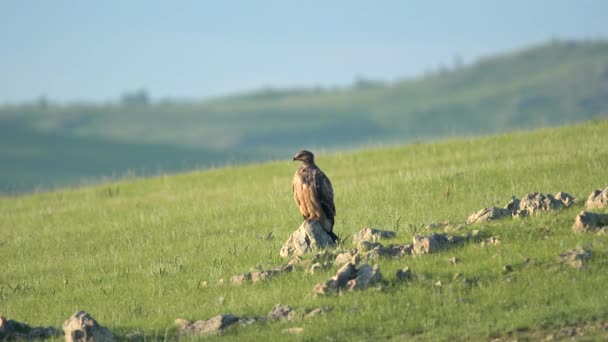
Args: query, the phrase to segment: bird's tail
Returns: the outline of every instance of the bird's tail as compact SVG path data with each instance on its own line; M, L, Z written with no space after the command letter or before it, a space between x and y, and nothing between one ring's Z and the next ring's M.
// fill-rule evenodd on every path
M338 236L334 233L332 232L334 231L329 231L328 233L332 239L334 243L338 244L340 240Z

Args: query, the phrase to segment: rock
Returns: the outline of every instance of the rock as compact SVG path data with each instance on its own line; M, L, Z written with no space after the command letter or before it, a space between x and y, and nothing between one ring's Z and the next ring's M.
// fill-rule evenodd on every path
M304 328L300 327L292 327L283 330L283 333L294 334L301 334L304 332Z
M327 294L332 292L336 292L341 289L346 287L346 283L350 280L356 277L356 272L355 263L349 262L341 267L334 276L325 282L319 283L314 287L313 292L319 295Z
M241 285L251 280L254 283L261 281L267 280L275 276L284 272L289 272L293 271L294 267L292 264L285 264L285 265L274 267L268 270L250 272L236 275L231 278L231 283L235 285Z
M508 209L495 207L485 208L471 215L467 219L467 224L473 224L477 223L490 221L494 220L499 219L506 216L511 216L512 211Z
M505 207L505 209L507 209L511 212L513 212L519 209L519 206L521 202L519 199L513 196L512 197L512 198Z
M176 318L174 322L175 327L179 330L183 329L187 326L191 325L192 323L191 321L181 318Z
M403 269L397 270L396 275L396 279L399 281L407 281L411 280L413 276L412 275L411 269L407 266L406 265Z
M363 241L376 242L385 239L390 239L396 237L396 232L393 231L381 230L373 228L365 228L354 235L353 236L353 244L357 245Z
M559 192L556 197L550 194L539 193L535 192L527 195L522 198L517 210L513 212L513 216L518 217L535 215L542 211L548 211L562 208L563 207L568 207L574 203L574 198L565 192Z
M416 235L413 239L413 254L417 255L434 253L438 251L447 247L450 243L450 242L446 234L433 234L425 236L420 236Z
M232 314L224 314L222 315L218 315L208 320L199 320L184 327L178 330L177 333L179 335L195 335L200 336L212 334L217 334L221 332L231 325L239 321L238 317Z
M596 190L591 193L588 197L585 203L585 209L588 210L608 207L608 186L602 190Z
M25 339L29 340L50 338L58 335L58 331L52 327L32 327L27 324L13 320L0 316L0 340L8 340Z
M271 310L268 314L267 316L269 320L292 320L295 316L295 312L291 307L287 305L277 304Z
M305 221L288 239L281 249L280 252L280 256L284 258L303 255L316 249L320 248L333 247L335 244L332 238L322 227L317 221Z
M346 263L351 262L354 256L351 252L345 252L337 255L334 262L336 265L340 265L340 266Z
M349 281L348 280L347 287L350 290L358 290L366 288L375 284L381 281L382 277L378 265L371 266L367 264L362 264L357 271L356 278Z
M604 226L608 226L608 214L602 214L594 213L586 211L581 211L576 217L573 225L572 230L576 232L585 232L589 230L599 232Z
M252 274L250 273L243 273L245 274L240 274L236 275L231 278L231 283L235 285L241 285L248 281L252 279Z
M123 338L127 341L145 341L145 337L142 333L138 331L134 331L134 332L129 333Z
M304 318L312 318L312 317L320 315L325 314L331 311L333 309L330 307L321 307L312 310L305 314Z
M96 320L91 315L84 311L77 312L64 322L63 327L66 342L87 342L116 341L116 340L112 332L108 329L98 324Z
M564 264L578 269L582 268L587 261L591 258L591 253L590 251L578 248L573 249L560 254L559 257L560 262Z
M564 206L567 207L571 206L575 202L575 198L568 194L568 193L563 192L559 192L554 196L556 197L554 198L563 203Z
M513 269L511 265L509 264L507 264L502 267L502 272L505 273L509 273L513 271Z
M362 260L369 261L376 260L380 257L400 258L406 255L411 255L412 251L413 245L393 245L385 247L380 244L371 250L357 254L353 257L353 261L356 263Z
M376 248L382 248L383 246L380 242L362 241L360 241L357 246L357 249L361 252L367 252L372 250Z
M500 245L501 241L496 237L489 237L491 238L484 239L480 244L482 247L489 246L496 246Z
M332 264L331 262L327 261L322 263L318 262L313 264L309 267L306 269L306 273L313 274L331 268Z
M444 285L443 284L441 280L438 280L434 285L435 287L440 288Z

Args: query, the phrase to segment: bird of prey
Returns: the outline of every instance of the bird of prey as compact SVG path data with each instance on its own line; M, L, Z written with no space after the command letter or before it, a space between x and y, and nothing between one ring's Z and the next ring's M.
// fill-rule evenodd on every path
M293 195L300 212L305 220L318 222L331 237L335 242L339 239L333 232L335 212L334 200L332 184L328 178L317 166L314 161L314 154L308 151L302 150L293 157L293 161L301 161L302 163L294 175L293 182Z

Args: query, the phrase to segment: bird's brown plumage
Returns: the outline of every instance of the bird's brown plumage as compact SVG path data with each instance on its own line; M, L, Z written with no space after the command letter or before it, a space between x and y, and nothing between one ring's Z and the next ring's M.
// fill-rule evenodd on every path
M333 229L335 213L334 198L332 184L326 175L318 168L314 162L314 156L311 152L303 150L299 152L294 156L293 161L298 160L303 163L294 174L293 183L293 193L294 199L304 219L309 221L313 220L319 222L326 232L331 235L335 241L338 237L333 233Z

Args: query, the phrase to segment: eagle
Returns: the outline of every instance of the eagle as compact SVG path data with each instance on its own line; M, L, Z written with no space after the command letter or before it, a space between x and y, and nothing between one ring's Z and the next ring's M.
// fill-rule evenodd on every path
M305 220L318 222L335 242L339 239L333 232L335 212L333 189L329 179L319 168L315 163L313 153L305 150L301 150L293 157L293 161L302 161L301 165L295 173L293 179L293 196L300 212Z

